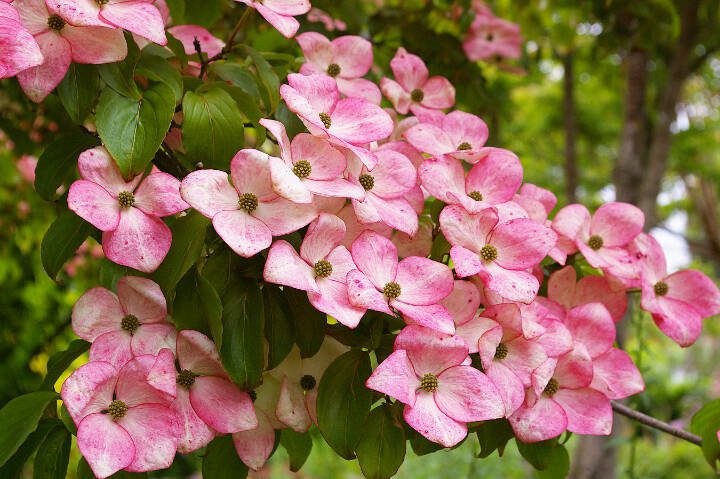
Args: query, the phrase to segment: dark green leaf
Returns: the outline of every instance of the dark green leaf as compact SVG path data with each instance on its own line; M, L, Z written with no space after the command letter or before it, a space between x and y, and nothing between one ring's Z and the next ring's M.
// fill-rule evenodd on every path
M261 383L261 378L264 365L263 336L263 302L258 282L252 278L230 284L223 298L223 336L220 357L227 372L231 379L243 390L251 390Z
M280 101L279 88L279 79L272 67L262 55L249 47L245 47L255 67L257 77L260 88L260 93L266 107L266 111L268 115L275 111Z
M49 201L55 199L58 187L64 184L74 177L79 154L100 144L98 139L90 135L78 131L61 137L48 145L40 157L36 168L35 189L42 198Z
M720 398L707 403L693 416L690 428L692 432L698 435L702 438L702 449L704 457L713 468L717 470L717 462L720 457L720 442L718 442L717 433L720 429Z
M41 258L43 266L47 274L54 280L67 260L74 256L78 248L85 240L92 230L92 226L73 212L65 209L51 225L44 236L41 245Z
M0 423L2 427L0 431L0 465L4 465L7 460L12 456L38 426L39 421L44 411L50 403L59 398L55 392L39 391L17 397L9 401L0 411Z
M337 358L327 369L322 378L318 389L317 406L318 426L327 443L342 457L346 459L353 459L355 455L355 448L364 432L362 427L366 417L369 413L372 401L372 391L365 387L365 383L371 373L370 361L368 353L361 350L352 350Z
M194 211L176 220L171 226L172 234L172 243L169 251L163 262L151 277L157 282L166 294L173 290L177 284L202 254L206 230L209 223L208 219Z
M266 283L262 291L264 303L264 310L265 316L264 331L265 337L268 343L268 362L267 369L273 369L283 361L290 351L295 341L295 335L294 326L291 318L292 314L286 298L282 291L277 287Z
M22 471L24 465L52 430L59 427L64 429L63 423L59 420L54 418L47 418L40 421L36 430L30 434L14 455L0 468L0 477L7 479L20 479Z
M177 25L181 25L186 24L185 19L185 0L166 0L166 3L173 21Z
M238 64L222 60L213 63L210 67L210 71L216 74L218 77L234 86L238 87L251 97L256 102L260 102L260 91L254 76L245 66Z
M287 299L295 326L296 341L301 353L301 357L306 358L315 355L322 345L325 336L324 329L327 322L326 315L315 309L309 302L306 292L287 287L286 286L283 290Z
M137 100L141 99L142 95L134 80L134 74L136 65L140 58L140 51L129 33L125 33L125 37L128 48L128 53L125 59L119 62L99 65L98 68L100 75L107 85L119 94L123 96Z
M417 456L422 456L436 452L442 449L444 447L434 442L430 441L420 434L413 431L409 441L413 451Z
M567 450L563 445L558 445L549 452L549 457L546 461L547 467L543 470L537 471L537 474L540 479L565 479L568 475L570 467L570 458Z
M179 103L183 95L183 84L180 72L169 63L167 59L157 55L150 54L144 51L136 68L137 73L151 80L163 83L170 87L174 94L175 104Z
M405 435L402 427L396 424L388 407L382 406L376 408L371 412L362 428L363 433L356 449L358 462L366 479L387 479L396 474L405 457L406 447Z
M301 433L296 432L289 428L281 430L280 444L284 447L288 454L289 458L289 467L292 472L296 472L300 470L306 461L312 449L312 439L309 432Z
M168 130L174 113L175 103L175 96L172 89L164 83L155 83L146 90L139 99L125 97L112 89L105 89L100 97L96 113L97 131L105 146L115 160L123 175L128 178L143 172L156 153Z
M33 475L33 479L65 479L68 467L71 442L71 436L65 427L57 427L50 432L38 449L34 462Z
M187 67L188 61L186 52L182 43L170 33L166 31L166 35L168 42L167 46L173 53L180 62L180 64L183 69ZM184 10L184 2L181 0L173 0L167 3L177 3L183 5ZM174 21L177 21L174 12L172 15Z
M550 459L555 448L558 447L557 443L557 439L553 439L534 443L524 443L516 439L516 444L520 453L535 469L544 470L548 468Z
M222 8L224 4L223 0L206 0L202 1L192 0L185 0L185 18L194 25L199 25L208 28L218 21L222 15Z
M483 458L487 457L496 450L501 457L508 441L515 436L510 425L506 419L498 419L490 421L486 421L480 425L477 431L477 435L481 449L478 457Z
M221 88L212 88L206 91L199 90L199 93L187 92L183 100L183 109L184 117L182 130L183 136L183 144L186 149L188 157L193 163L202 162L205 168L211 168L225 170L229 168L230 161L235 154L244 145L243 120L241 114L233 98Z
M71 63L67 73L62 82L58 85L57 90L58 95L70 118L77 124L82 124L92 109L99 90L100 80L96 66L75 63Z
M220 298L210 282L198 274L196 269L192 268L177 285L173 309L173 318L178 329L194 329L212 337L218 348L221 348L222 336L222 304Z
M47 364L47 372L40 389L53 390L55 383L65 370L71 365L73 361L89 349L91 343L78 339L71 342L66 350L58 352L51 356Z
M206 450L202 466L202 473L203 479L244 479L248 473L248 468L239 458L233 444L232 436L226 435L215 438L208 446Z
M274 115L276 119L284 124L286 128L286 131L290 139L293 139L298 133L305 132L306 128L300 119L292 112L288 108L285 102L281 102L277 108Z

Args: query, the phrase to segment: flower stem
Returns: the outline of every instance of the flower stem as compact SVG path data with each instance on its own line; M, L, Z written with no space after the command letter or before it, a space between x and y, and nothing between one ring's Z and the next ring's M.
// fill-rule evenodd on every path
M671 435L699 446L703 445L701 437L679 428L674 427L667 423L655 418L635 410L617 401L611 401L612 407L615 412L634 420L648 427L653 428Z

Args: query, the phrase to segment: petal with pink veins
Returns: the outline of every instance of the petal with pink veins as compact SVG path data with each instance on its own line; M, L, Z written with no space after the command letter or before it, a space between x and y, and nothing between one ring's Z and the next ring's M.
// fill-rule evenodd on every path
M351 249L352 258L359 270L363 272L377 289L382 290L386 284L395 281L398 267L397 250L394 244L388 239L372 231L364 231L353 243Z
M429 78L422 87L424 97L421 103L424 107L436 109L443 109L452 107L455 103L455 89L451 83L445 77L439 76L434 76Z
M557 237L552 230L529 219L519 218L497 225L488 242L497 248L497 264L506 269L521 270L529 268L541 262L548 252L555 244Z
M182 454L187 454L206 446L212 441L216 434L195 412L190 403L189 392L185 387L178 387L177 392L177 396L171 407L179 423L178 452Z
M520 271L510 270L503 268L493 261L485 266L485 272L481 272L480 275L486 286L490 290L511 301L515 301L525 303L531 303L536 296L539 289L539 283L536 277L532 274L525 271Z
M467 357L468 347L460 337L444 333L418 325L409 325L402 329L395 342L395 349L403 349L407 351L409 359L418 378L428 373L438 375L448 368L461 364Z
M99 4L93 0L46 0L47 8L56 13L72 25L81 26L95 25L96 26L106 26L106 23L99 18L100 8Z
M216 214L213 218L213 226L218 234L232 250L242 257L250 257L267 248L272 244L272 233L263 221L260 220L242 210L235 210L233 211L222 211Z
M450 294L454 285L451 271L446 265L423 257L408 257L398 263L395 280L401 287L401 293L398 299L403 302L415 305L429 305L436 304Z
M400 84L395 81L385 77L380 79L380 88L382 93L390 101L397 112L401 114L406 114L408 113L411 100L410 93L403 88Z
M338 86L339 92L349 98L358 98L379 106L382 100L382 95L377 85L373 82L364 78L356 78L350 79L337 77L336 79Z
M258 419L258 427L252 430L237 432L232 435L234 446L237 453L241 460L252 470L257 471L261 469L273 451L275 443L275 431L264 412L256 410Z
M454 334L455 330L455 326L451 316L444 306L439 304L421 305L408 304L398 300L391 300L390 305L401 313L408 324L413 323L448 334Z
M454 280L453 289L449 295L442 300L441 304L446 308L453 318L456 325L461 325L471 320L478 309L480 305L480 296L476 286L472 283L468 281Z
M72 316L72 328L76 335L88 341L93 342L96 338L105 333L119 329L121 320L125 314L121 307L116 295L107 289L101 287L97 287L89 290L80 297L73 307Z
M162 16L156 6L151 3L132 1L114 2L106 4L100 11L100 17L109 23L129 31L160 45L167 45L164 22Z
M392 134L394 127L392 119L383 109L376 105L358 98L346 98L337 102L331 115L331 126L327 129L330 134L349 143L357 145L385 139Z
M465 423L456 421L445 414L438 408L432 393L420 391L413 406L405 406L403 416L406 422L414 429L431 441L436 442L445 447L452 447L462 441L467 435L467 428Z
M225 375L215 343L206 336L198 331L188 330L183 330L178 333L177 338L177 356L180 368L189 370L196 374L204 375L219 376L224 377Z
M477 162L469 172L465 181L465 191L470 192L479 192L482 196L482 200L494 205L512 200L522 181L523 175L522 165L517 157L511 152L494 147L491 151Z
M602 204L595 213L592 218L590 226L590 235L599 235L603 240L603 245L607 247L619 247L624 246L634 239L642 230L644 223L644 215L638 207L627 203L613 202Z
M393 150L381 150L376 152L378 159L378 164L369 173L374 179L373 186L371 190L372 193L386 199L395 198L404 194L411 190L416 184L417 174L415 168L406 156Z
M182 180L180 191L183 199L195 209L208 218L213 218L219 211L233 210L237 210L238 206L239 197L237 192L230 183L226 172L215 170L201 170L190 173Z
M350 304L359 309L370 309L390 314L394 314L388 305L388 299L375 287L367 276L359 270L353 270L347 273L347 293Z
M118 228L121 215L121 209L117 199L110 195L107 190L95 183L84 180L76 180L71 186L68 195L68 208L75 212L79 216L87 221L102 231L112 231Z
M462 206L449 205L444 208L439 217L441 229L451 245L456 246L461 246L467 249L479 252L482 247L486 244L487 238L498 222L498 216L496 211L492 208L488 208L476 214L469 214Z
M254 217L262 221L269 229L273 236L280 236L291 233L307 225L315 219L319 213L318 208L315 203L307 204L299 204L291 202L283 198L278 198L271 201L265 202L261 202L253 213Z
M152 323L141 325L132 337L130 345L132 352L134 356L150 354L155 356L161 349L170 349L174 354L176 345L176 329L172 324L166 323Z
M526 443L532 443L542 441L556 437L563 433L567 428L568 424L568 420L564 410L558 403L551 399L541 395L532 406L523 405L511 416L508 419L517 438Z
M348 298L348 287L343 283L329 279L321 279L317 281L319 293L308 292L308 298L313 307L326 314L333 317L342 324L352 329L357 326L365 313L366 309L353 306Z
M367 387L374 390L388 395L407 405L414 406L416 395L416 390L420 387L420 382L407 356L407 352L401 349L397 349L378 365L370 377L366 382Z
M668 286L667 298L685 302L691 305L703 319L720 313L720 291L714 282L707 276L700 271L692 270L683 270L674 273L668 276L663 280Z
M626 352L616 348L613 348L593 360L593 369L594 371L593 380L590 387L603 393L609 398L614 400L622 399L641 392L645 389L645 384L639 371L628 354Z
M493 361L485 372L486 375L495 386L504 408L504 416L508 417L514 413L523 403L525 396L525 389L522 382L518 376L501 361Z
M62 31L62 36L70 45L73 61L77 63L90 64L101 64L119 62L127 56L127 45L122 30L103 26L92 26L74 27L66 24Z
M94 339L89 351L89 357L90 361L105 361L111 364L117 368L121 368L125 364L133 358L133 354L131 344L131 335L126 331L118 328L117 330L107 332Z
M442 155L427 159L421 165L419 169L419 174L422 181L422 186L432 195L439 200L445 203L455 203L457 199L466 196L464 171L460 162L448 156ZM434 140L432 144L437 144Z
M255 2L254 6L259 13L276 29L286 38L290 38L294 36L300 26L299 22L291 16L282 15L267 7L263 3ZM272 3L266 0L267 5L268 4Z
M308 178L315 180L330 180L342 177L347 165L347 161L344 155L338 150L330 144L327 140L304 133L300 133L294 137L291 146L291 157L294 163L303 160L308 161L311 165L311 172Z
M103 249L107 258L115 263L133 268L146 273L154 272L162 262L170 248L172 240L172 234L168 226L157 217L148 215L137 208L131 207L121 211L118 227L113 231L103 232Z
M574 340L583 344L592 358L597 357L609 350L615 341L616 333L615 325L611 315L602 303L595 302L586 304L576 307L569 311L564 321L573 336Z
M110 476L133 463L136 457L136 448L130 434L106 414L96 413L88 416L78 425L77 438L77 444L80 452L87 461L96 477L103 479Z
M177 448L178 424L177 419L169 407L156 404L143 404L129 408L126 415L117 422L131 437L136 449L136 453L133 462L125 469L130 472L141 472L168 468L173 462Z
M231 433L253 429L258 425L252 402L248 394L239 390L233 383L226 379L214 376L201 376L196 378L190 389L190 401L195 412L212 428L221 433Z
M551 398L561 405L565 412L568 420L567 430L578 434L599 435L609 435L612 429L613 417L610 401L604 394L593 389L587 388L578 390L562 389Z
M400 47L391 61L390 66L394 76L397 81L406 91L410 92L418 88L422 88L428 78L428 70L421 58L416 55L407 52L406 48Z
M321 213L318 217L309 227L300 248L300 256L312 265L325 258L337 245L341 243L345 235L346 229L344 222L336 216L325 213Z
M300 257L294 248L287 242L283 240L277 240L270 248L265 265L263 275L264 279L269 282L286 286L305 291L318 293L319 290L315 280L315 273L312 266Z
M135 192L135 206L148 214L160 217L172 215L190 208L180 195L180 181L174 177L166 173L158 172L149 175L144 179Z
M117 376L117 371L110 363L102 361L93 361L78 368L64 381L61 391L61 396L64 404L75 423L79 424L82 419L89 414L98 413L106 408L112 402Z
M134 315L144 324L164 321L167 315L167 307L164 295L158 284L149 279L135 276L125 276L118 281L117 288L119 301L126 313Z
M485 374L470 366L456 366L443 371L438 377L438 388L434 395L435 401L439 409L450 417L460 422L470 422L494 419L503 417L505 410L502 399L495 385Z

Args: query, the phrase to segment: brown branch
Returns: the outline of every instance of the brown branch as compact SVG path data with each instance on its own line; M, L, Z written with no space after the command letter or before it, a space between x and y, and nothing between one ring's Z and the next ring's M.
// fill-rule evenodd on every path
M241 29L250 17L254 9L250 7L247 7L240 19L238 21L230 35L229 35L225 45L219 53L212 57L207 60L208 64L218 60L222 59L233 49L233 45L236 38Z
M634 420L648 427L653 428L689 442L699 446L703 445L701 437L679 428L674 427L667 423L633 409L617 401L611 401L612 407L615 412Z

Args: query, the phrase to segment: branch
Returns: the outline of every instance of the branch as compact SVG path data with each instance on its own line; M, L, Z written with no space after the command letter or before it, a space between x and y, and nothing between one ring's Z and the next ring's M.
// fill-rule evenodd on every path
M621 403L616 401L611 401L612 407L615 412L634 420L648 427L653 428L671 435L699 446L703 445L700 437L682 429L674 427L669 424L628 407Z
M207 60L208 64L213 62L217 60L223 59L233 48L234 41L243 26L247 21L250 17L255 8L247 7L243 14L228 37L225 46L219 53L212 57Z

